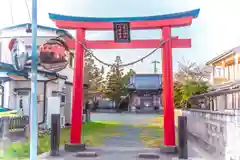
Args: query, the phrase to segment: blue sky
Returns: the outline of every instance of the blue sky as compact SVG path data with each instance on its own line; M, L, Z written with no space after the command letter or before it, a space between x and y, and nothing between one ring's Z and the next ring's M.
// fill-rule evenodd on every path
M48 12L70 15L79 16L106 17L137 16L147 16L179 12L199 8L201 9L199 18L195 19L190 27L180 28L173 30L173 35L177 35L181 38L192 38L192 48L186 49L173 49L173 65L175 71L177 68L177 61L182 61L183 59L197 62L203 64L208 60L229 49L240 45L240 15L238 11L239 10L240 0L117 0L38 0L38 24L50 26L55 26L48 18ZM12 2L13 15L14 19L14 25L29 22L28 12L23 0L1 0L0 5L0 19L1 21L0 28L12 25L10 10L10 2ZM128 63L149 53L152 49L133 49L129 50L125 49L119 50L96 50L95 53L99 58L109 63L112 63L117 55L121 56L123 63ZM150 63L154 60L161 60L161 51L159 51L141 63L139 63L126 69L132 68L140 73L153 73L153 64ZM153 30L149 31L132 31L132 39L154 39L161 38L161 30ZM113 39L113 32L108 32L96 31L94 32L87 32L87 39ZM30 8L31 10L31 0L27 0ZM161 63L157 66L161 72Z

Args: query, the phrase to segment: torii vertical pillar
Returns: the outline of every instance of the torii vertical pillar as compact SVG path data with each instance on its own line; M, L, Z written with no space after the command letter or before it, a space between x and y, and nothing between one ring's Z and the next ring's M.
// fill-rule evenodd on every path
M50 13L49 16L56 24L59 28L72 29L77 29L77 36L76 41L72 40L67 43L72 48L76 48L75 66L73 86L72 121L71 137L70 142L73 144L81 144L82 113L83 99L83 47L77 42L84 42L87 48L94 49L109 49L132 48L163 48L162 64L163 74L163 95L164 117L164 143L167 153L176 150L175 137L174 114L173 83L172 60L172 48L191 48L191 39L171 39L171 28L178 27L190 26L193 19L198 17L200 9L197 9L189 11L162 15L142 17L123 17L113 18L105 17L107 18L85 17L77 17L55 14ZM85 35L84 30L78 28L83 28L87 30L114 30L113 23L116 22L129 22L131 30L162 28L162 35L163 39L157 40L133 40L128 43L117 43L111 40L85 40ZM162 40L166 41L164 45L160 45Z
M163 91L163 97L164 117L164 146L165 146L167 150L165 151L170 152L174 152L173 150L177 150L176 149L175 138L175 133L174 114L174 101L173 96L174 98L173 91L173 80L172 61L172 43L170 39L171 37L171 27L163 27L162 30L162 36L163 40L170 40L165 43L162 50L162 71Z
M75 50L74 69L73 85L72 90L73 90L72 97L72 112L71 117L72 115L71 124L72 124L71 129L70 144L65 144L65 149L68 151L75 151L84 150L86 145L82 144L82 123L83 107L84 89L83 85L84 81L84 49L82 45L78 42L84 42L85 40L85 30L83 29L77 29L76 32Z

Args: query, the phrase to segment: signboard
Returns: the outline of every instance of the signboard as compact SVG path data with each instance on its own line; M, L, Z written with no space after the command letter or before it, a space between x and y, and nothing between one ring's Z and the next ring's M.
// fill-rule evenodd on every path
M120 42L124 43L132 41L130 39L130 23L128 22L114 22L114 36L115 42L120 43L118 42L122 43Z

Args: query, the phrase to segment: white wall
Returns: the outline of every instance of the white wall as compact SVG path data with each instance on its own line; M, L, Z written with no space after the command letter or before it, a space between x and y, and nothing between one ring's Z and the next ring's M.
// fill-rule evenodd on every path
M14 92L14 89L17 88L23 88L23 89L27 88L31 88L31 82L29 81L12 81L8 82L5 82L4 85L4 89L6 89L4 92L4 107L11 109L18 109L17 106L17 96ZM52 91L56 91L58 86L57 85L55 82L48 82L47 84L47 88L46 97L51 97L52 95ZM38 118L39 122L42 122L43 120L43 116L44 112L43 111L44 101L40 101L38 104ZM38 96L42 95L43 97L44 93L44 83L42 82L38 82L38 88L37 90ZM55 107L53 106L46 106L46 110L49 107ZM9 89L6 88L10 87L9 88Z
M17 29L6 31L4 31L0 33L0 37L14 37L24 41L25 44L27 45L31 45L32 37L31 38L31 33L27 33L25 32L25 28L19 28L21 29ZM11 39L12 38L0 38L0 61L3 62L7 63L12 64L12 59L11 54L8 48L9 43ZM59 36L60 35L57 35L55 31L48 31L40 29L38 29L38 34L37 45L41 45L49 39L52 38ZM73 69L68 66L63 70L58 73L60 74L68 77L67 81L72 82L73 82ZM31 54L31 50L28 50L29 54ZM41 67L38 68L43 70L45 70ZM25 38L20 38L23 37Z
M10 87L10 82L5 82L4 84L3 82L4 91L3 96L4 94L3 107L6 108L12 108L10 106L12 105L9 105L10 96L10 92L11 88L10 89L11 85Z
M8 37L6 38L0 38L0 61L3 62L7 63L12 64L12 59L11 54L8 48L9 43L12 37L13 38L17 38L21 40L23 40L26 45L31 45L31 39L32 41L31 33L27 33L25 32L25 28L22 28L18 29L10 30L8 31L4 31L0 33L0 37ZM5 88L4 97L4 107L10 108L12 109L16 109L17 104L16 103L16 96L13 92L14 88L31 88L30 82L26 82L20 81L22 82L10 81L12 82L8 82L4 83L4 90ZM38 29L38 34L37 45L41 45L49 39L58 36L55 31L48 31L40 29ZM72 88L73 87L69 86L70 87L67 92L68 94L68 98L66 106L63 108L61 108L61 113L66 112L68 121L70 122L71 116L71 92ZM67 81L72 83L73 81L73 69L68 66L65 69L59 72L60 75L67 76ZM48 97L52 96L52 92L53 90L57 90L57 84L53 82L49 82L47 85L47 97ZM38 113L39 120L40 122L42 119L43 111L43 107L39 107ZM39 83L38 86L38 94L42 94L43 92L43 83ZM39 69L44 70L41 66ZM31 54L31 50L30 49L29 54ZM43 106L43 104L40 105Z
M73 83L73 69L68 66L63 70L58 73L65 76L67 76L67 81Z
M240 143L239 139L240 127L240 115L237 111L233 113L214 112L210 111L202 110L195 110L191 109L189 110L182 110L183 116L187 116L188 121L187 122L187 126L189 134L192 138L194 138L199 146L206 151L208 151L213 157L213 159L223 160L236 160L240 158L239 147Z
M12 109L18 109L17 106L18 105L17 102L17 95L13 92L15 88L31 88L31 82L29 81L12 81L10 82L11 88L10 92L9 107ZM37 106L38 108L38 121L41 122L43 121L43 114L44 116L43 109L44 101L40 101ZM43 95L44 95L44 86L43 82L39 82L37 86L38 88L37 92L38 96ZM30 96L31 98L31 95Z

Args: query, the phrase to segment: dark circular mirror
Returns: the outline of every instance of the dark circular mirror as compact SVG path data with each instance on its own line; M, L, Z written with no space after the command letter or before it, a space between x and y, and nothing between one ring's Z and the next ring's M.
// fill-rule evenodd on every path
M52 72L58 72L62 70L68 65L70 56L70 52L69 49L63 40L59 39L50 39L39 48L39 58L41 66L45 69Z

